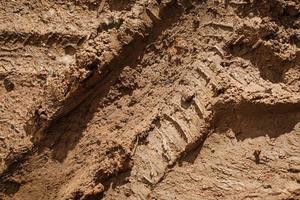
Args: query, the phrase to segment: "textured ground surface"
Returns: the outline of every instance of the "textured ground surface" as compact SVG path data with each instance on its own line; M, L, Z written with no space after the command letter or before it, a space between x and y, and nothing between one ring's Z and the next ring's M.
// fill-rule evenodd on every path
M113 199L300 199L300 4L298 0L209 0L205 1L179 0L55 0L29 1L0 1L0 199L9 200L72 199L76 200Z

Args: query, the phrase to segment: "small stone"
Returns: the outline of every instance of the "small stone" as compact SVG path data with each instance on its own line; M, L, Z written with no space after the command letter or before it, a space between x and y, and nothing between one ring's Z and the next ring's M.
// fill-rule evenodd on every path
M3 80L4 85L6 90L9 92L13 90L14 90L15 86L12 82L11 80L10 82L10 80L6 78L6 79Z
M258 164L260 163L260 158L261 150L255 150L253 154L255 158L255 163Z
M192 91L184 91L183 93L182 91L182 95L181 99L182 101L187 103L193 101L191 100L195 97L195 93Z

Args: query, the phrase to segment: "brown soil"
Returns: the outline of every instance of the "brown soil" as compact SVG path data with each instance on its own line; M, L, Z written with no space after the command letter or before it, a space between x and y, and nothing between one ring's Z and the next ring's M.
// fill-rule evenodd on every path
M110 0L20 0L0 2L0 195L1 200L43 200L143 199L300 199L300 2L295 0Z

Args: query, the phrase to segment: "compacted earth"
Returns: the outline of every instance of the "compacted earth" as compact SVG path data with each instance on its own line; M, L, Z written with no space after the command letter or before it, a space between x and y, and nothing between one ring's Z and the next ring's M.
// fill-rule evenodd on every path
M238 199L276 200L281 199L300 199L300 0L29 0L2 0L0 4L0 200L36 200L155 199L159 200Z

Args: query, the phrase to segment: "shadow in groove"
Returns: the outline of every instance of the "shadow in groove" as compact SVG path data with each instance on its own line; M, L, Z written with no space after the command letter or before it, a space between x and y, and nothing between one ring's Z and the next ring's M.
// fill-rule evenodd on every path
M230 129L234 132L238 140L244 140L248 138L254 138L262 136L268 136L271 138L276 138L283 134L291 132L294 128L300 121L300 104L298 103L293 104L291 103L270 105L258 104L246 103L242 103L238 105L224 105L217 111L214 119L214 123L215 131L219 132L223 132Z

